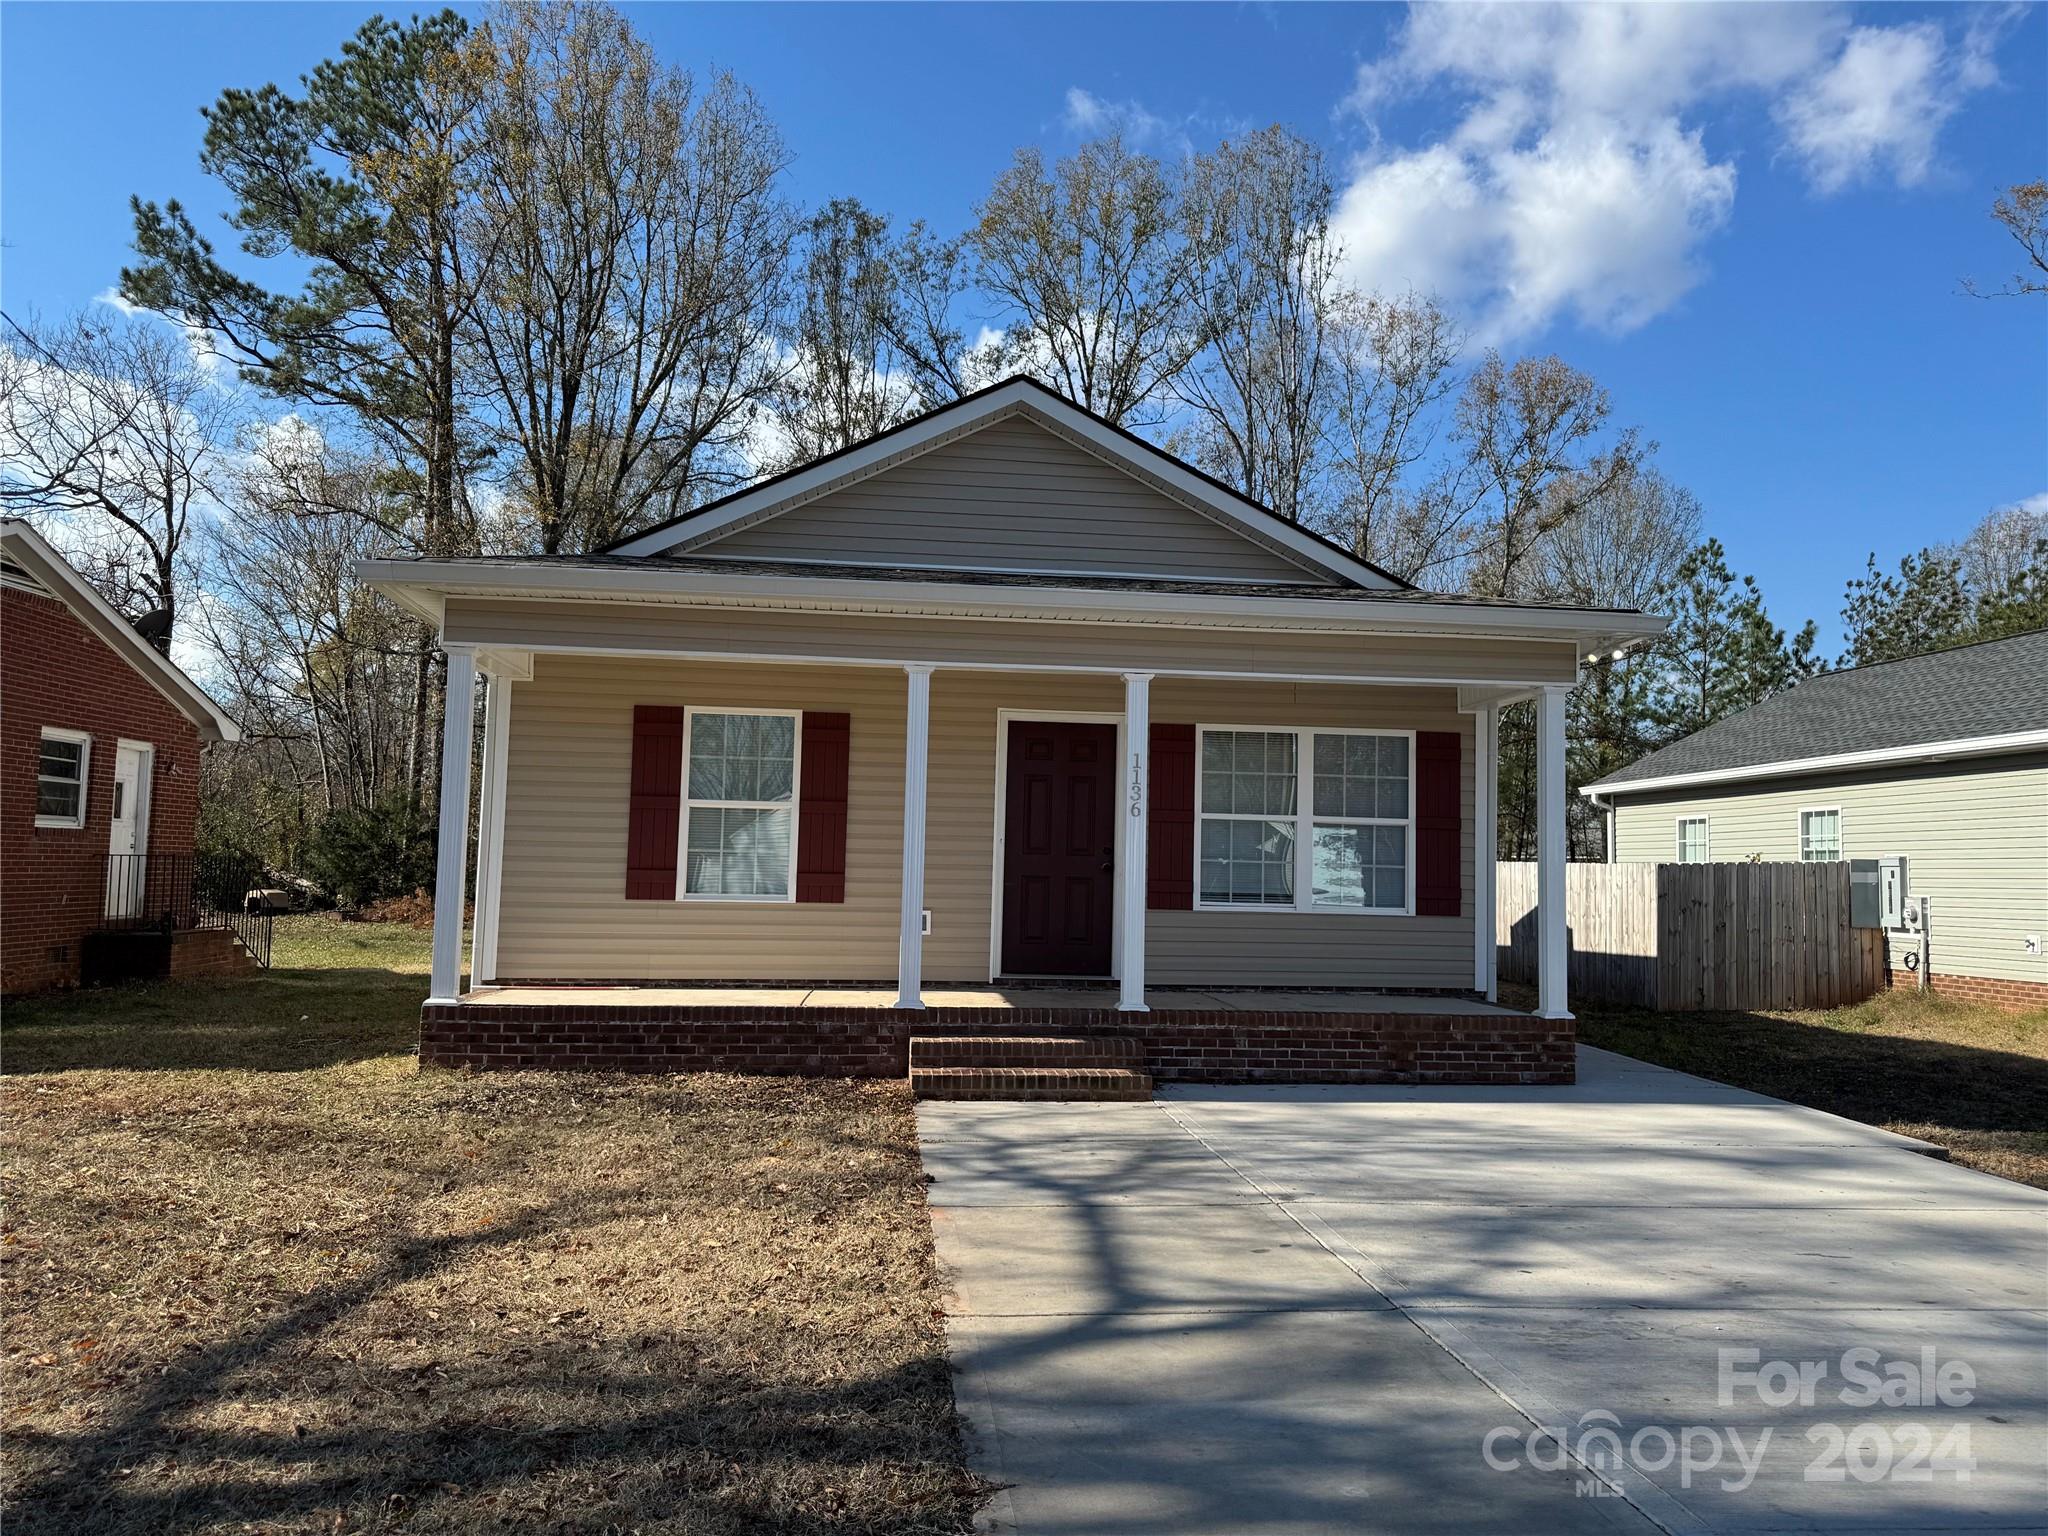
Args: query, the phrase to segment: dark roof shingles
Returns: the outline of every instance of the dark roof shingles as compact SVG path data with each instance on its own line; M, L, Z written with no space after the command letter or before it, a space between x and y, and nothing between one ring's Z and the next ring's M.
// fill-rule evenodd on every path
M2048 629L1821 675L1653 753L1588 787L1595 789L1675 776L1707 773L2048 729Z

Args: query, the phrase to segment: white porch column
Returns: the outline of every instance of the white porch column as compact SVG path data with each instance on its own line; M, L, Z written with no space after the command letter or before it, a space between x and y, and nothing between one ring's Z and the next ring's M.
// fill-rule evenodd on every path
M429 1002L454 1002L460 995L470 797L470 773L475 675L475 656L468 646L447 646L446 683L444 694L434 928Z
M485 718L477 816L477 862L471 946L471 986L496 977L496 948L504 818L506 758L508 744L511 677L500 671L485 672Z
M1121 1011L1148 1011L1145 999L1146 908L1149 804L1149 688L1151 673L1123 673L1125 683L1126 801L1122 855L1120 1002Z
M931 666L927 664L906 664L908 686L904 772L904 809L899 957L899 993L894 1006L921 1010L922 913L923 909Z
M1537 918L1538 922L1539 1018L1570 1019L1567 988L1568 932L1566 908L1566 851L1565 712L1567 690L1563 687L1545 687L1539 698L1537 738L1538 778Z
M1483 705L1474 711L1474 990L1490 1001L1496 997L1497 913L1496 882L1498 849L1497 826L1497 705Z

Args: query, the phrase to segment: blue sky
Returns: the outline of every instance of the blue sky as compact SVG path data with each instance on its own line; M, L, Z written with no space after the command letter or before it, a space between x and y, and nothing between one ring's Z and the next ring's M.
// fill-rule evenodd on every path
M2048 304L1962 297L1961 278L2003 279L2017 251L1986 215L1999 188L2048 173L2048 8L2034 7L1481 7L660 5L625 8L669 62L732 69L759 92L794 152L789 191L807 203L842 194L952 232L1018 144L1058 151L1110 121L1163 154L1205 146L1230 129L1281 120L1325 144L1344 177L1343 227L1363 280L1442 292L1471 330L1513 352L1555 351L1610 386L1618 415L1660 442L1664 470L1697 493L1738 569L1756 573L1780 622L1816 616L1831 637L1842 585L1872 549L1884 560L1965 531L1990 508L2048 495ZM179 197L210 223L220 206L196 163L200 108L227 86L293 81L375 9L352 5L7 5L0 9L0 293L10 312L87 304L114 282L128 246L127 196Z

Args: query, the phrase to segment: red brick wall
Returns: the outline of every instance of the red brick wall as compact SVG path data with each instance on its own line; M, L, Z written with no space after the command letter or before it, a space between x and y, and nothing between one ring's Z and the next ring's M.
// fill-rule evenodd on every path
M1937 969L1929 975L1930 990L1941 996L2018 1011L2048 1007L2048 984L2021 980L1942 974ZM1910 989L1918 985L1914 973L1903 970L1894 970L1890 972L1890 984L1896 989Z
M189 853L193 848L199 777L199 737L196 725L57 600L8 588L0 592L0 993L12 994L77 983L81 938L102 915L117 739L147 741L156 747L151 795L150 852ZM41 729L47 726L85 732L91 735L85 825L77 829L38 828L34 825Z
M1261 1014L1155 1010L1138 1023L1115 1010L932 1008L921 1012L847 1008L445 1004L423 1008L421 1062L450 1068L611 1070L645 1072L717 1071L790 1075L900 1077L907 1073L908 1042L912 1034L1100 1033L1135 1036L1144 1046L1146 1069L1159 1081L1238 1083L1446 1082L1508 1084L1573 1082L1575 1034L1570 1024L1508 1014Z

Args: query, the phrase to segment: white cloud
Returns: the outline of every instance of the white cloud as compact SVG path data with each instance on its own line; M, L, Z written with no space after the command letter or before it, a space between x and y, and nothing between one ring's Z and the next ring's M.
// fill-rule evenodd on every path
M112 308L125 316L131 317L151 313L126 299L117 286L111 285L95 296L93 303Z
M1937 165L1940 128L1965 96L1996 80L1992 51L2010 19L2005 12L1976 12L1959 38L1930 21L1859 27L1833 5L1703 4L1412 4L1387 53L1363 65L1343 110L1364 119L1375 137L1341 194L1338 223L1355 276L1372 286L1423 289L1444 296L1483 340L1503 341L1566 317L1615 333L1636 328L1675 305L1703 276L1702 244L1729 219L1738 182L1735 160L1712 154L1700 119L1706 108L1745 94L1767 102L1791 155L1822 194L1882 173L1911 186ZM1458 116L1439 141L1410 149L1379 137L1388 109L1425 93L1451 98Z
M1186 157L1194 152L1193 131L1210 127L1199 115L1171 118L1155 113L1133 98L1115 102L1098 96L1081 86L1068 87L1059 121L1062 128L1073 137L1087 139L1118 133L1128 147Z
M213 334L204 327L196 325L184 325L179 327L184 333L188 352L196 366L216 383L225 383L231 380L229 359L218 349ZM94 296L93 303L113 309L125 317L155 320L167 325L177 325L173 321L126 299L117 286L111 285Z
M1962 101L1944 34L1932 22L1893 27L1853 28L1833 62L1795 87L1775 110L1789 147L1818 191L1829 193L1888 174L1902 187L1925 181L1935 161L1939 131Z

